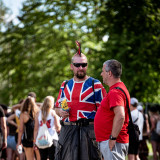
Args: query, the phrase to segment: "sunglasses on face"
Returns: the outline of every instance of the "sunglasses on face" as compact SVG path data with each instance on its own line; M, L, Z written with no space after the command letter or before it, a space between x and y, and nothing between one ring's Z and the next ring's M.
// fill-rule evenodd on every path
M78 67L82 66L83 68L87 66L87 63L74 63L72 64L76 67Z

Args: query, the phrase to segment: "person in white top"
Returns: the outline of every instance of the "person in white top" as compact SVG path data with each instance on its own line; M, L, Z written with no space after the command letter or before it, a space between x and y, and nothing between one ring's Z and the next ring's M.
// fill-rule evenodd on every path
M130 106L131 114L133 123L138 125L140 131L139 140L142 140L143 138L143 129L144 119L142 113L138 111L137 107L138 105L138 100L136 98L132 97L131 99ZM139 146L139 142L135 145L136 144L132 145L133 144L129 143L128 160L140 160L138 153Z
M51 137L52 137L52 140L54 140L58 141L58 137L57 132L59 133L61 128L60 122L58 117L54 110L53 111L54 103L54 97L50 96L47 96L44 101L40 111L36 116L35 120L34 135L34 143L36 144L36 139L39 131L40 131L40 127L45 123L47 127ZM55 146L54 142L51 146L44 149L39 148L41 159L42 160L47 160L48 157L50 160L54 159L55 150ZM34 144L34 149L36 149L36 145L35 145Z

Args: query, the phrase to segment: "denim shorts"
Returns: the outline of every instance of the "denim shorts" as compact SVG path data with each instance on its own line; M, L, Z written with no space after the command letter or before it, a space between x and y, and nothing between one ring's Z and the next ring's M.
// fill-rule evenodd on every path
M15 136L14 135L12 136L13 135L8 135L7 140L7 148L12 148L10 149L16 150L16 145Z
M125 160L125 158L128 152L128 148L129 144L127 143L120 143L116 142L114 147L113 147L112 151L110 151L109 146L109 140L105 140L107 141L103 141L99 143L100 150L104 158L104 160Z

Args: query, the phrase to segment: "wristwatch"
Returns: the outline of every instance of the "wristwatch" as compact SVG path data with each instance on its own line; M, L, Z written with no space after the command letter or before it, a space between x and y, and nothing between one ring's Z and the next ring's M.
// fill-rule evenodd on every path
M109 140L116 140L116 137L112 137L112 135L111 134L109 138L111 139Z

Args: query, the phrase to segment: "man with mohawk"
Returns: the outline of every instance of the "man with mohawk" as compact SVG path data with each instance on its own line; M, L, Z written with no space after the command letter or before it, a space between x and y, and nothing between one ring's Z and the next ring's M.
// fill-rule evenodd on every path
M68 81L64 81L61 86L58 97L56 103L56 111L59 116L62 117L61 123L62 127L60 134L56 153L55 158L57 160L100 160L99 150L98 149L96 140L95 142L94 125L94 118L98 107L101 101L106 94L106 92L100 81L91 77L87 76L87 69L88 67L87 58L81 51L80 44L77 40L76 42L79 47L78 52L72 57L70 67L74 74L73 78Z

